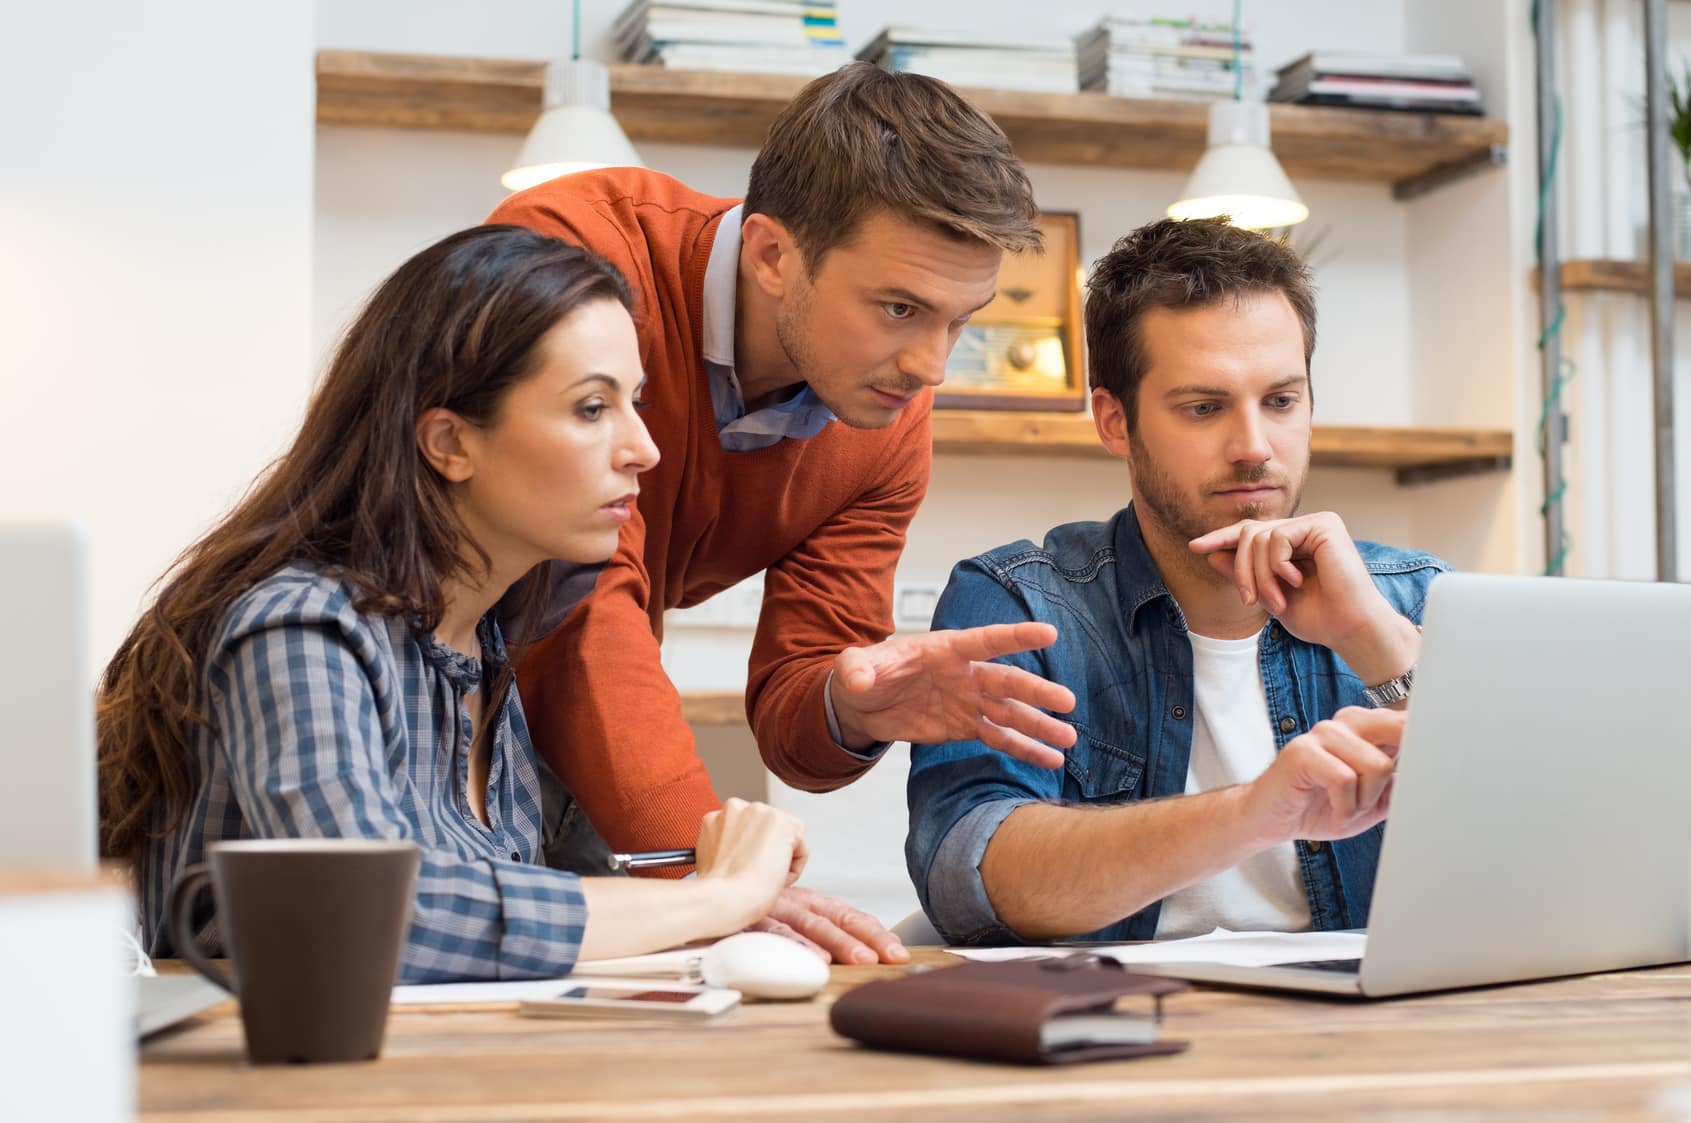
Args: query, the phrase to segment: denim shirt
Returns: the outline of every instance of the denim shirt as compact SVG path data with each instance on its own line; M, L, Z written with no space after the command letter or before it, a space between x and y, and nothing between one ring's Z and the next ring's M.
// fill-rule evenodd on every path
M1001 660L1072 688L1077 706L1065 718L1078 734L1062 769L1046 769L1014 759L975 740L913 746L908 788L910 827L906 848L908 870L925 911L945 939L954 943L1026 943L998 918L978 870L993 833L1010 813L1026 803L1117 804L1185 794L1193 732L1194 689L1192 651L1184 619L1146 547L1131 505L1106 523L1071 523L1053 529L1041 547L1022 540L956 565L934 615L935 630L1028 620L1052 623L1060 635L1053 647ZM1260 635L1260 670L1277 750L1345 706L1366 704L1360 679L1332 650L1299 640L1271 620ZM1316 929L1365 927L1384 824L1346 841L1297 845L1296 852ZM1433 556L1358 541L1357 547L1378 588L1397 611L1418 624L1432 578L1450 567ZM1119 922L1073 938L1116 941L1154 939L1160 910L1158 901Z

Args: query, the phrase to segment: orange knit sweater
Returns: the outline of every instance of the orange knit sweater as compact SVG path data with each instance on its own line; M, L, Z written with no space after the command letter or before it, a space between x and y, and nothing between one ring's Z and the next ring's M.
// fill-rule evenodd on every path
M519 690L536 745L609 843L619 850L692 846L701 815L719 805L658 654L664 610L698 603L749 576L766 569L764 599L749 667L746 709L762 756L775 775L797 788L826 791L847 784L869 766L838 748L828 734L822 694L834 655L848 646L877 642L890 634L893 577L908 525L926 490L931 460L930 398L925 395L885 430L853 430L837 420L809 440L785 439L766 449L727 453L720 445L702 352L702 283L719 219L736 201L705 196L658 172L620 168L560 178L510 197L488 220L519 224L582 244L615 263L636 292L635 316L647 378L645 420L661 453L661 463L641 477L638 509L591 594L556 631L527 651L519 671Z

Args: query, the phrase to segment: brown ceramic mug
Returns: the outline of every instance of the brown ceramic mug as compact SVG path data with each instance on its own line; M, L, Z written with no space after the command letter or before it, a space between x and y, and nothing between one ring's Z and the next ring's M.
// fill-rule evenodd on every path
M177 954L204 975L238 997L250 1061L256 1063L325 1062L373 1059L380 1054L390 1000L414 907L414 886L422 851L412 842L363 839L279 839L219 842L207 846L208 862L187 869L173 887L168 914L171 940ZM212 889L216 927L233 971L233 978L200 951L193 940L196 902L208 885Z

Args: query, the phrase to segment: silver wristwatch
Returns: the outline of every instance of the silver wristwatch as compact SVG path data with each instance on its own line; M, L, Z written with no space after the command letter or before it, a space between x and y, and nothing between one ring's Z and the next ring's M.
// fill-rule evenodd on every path
M1412 666L1401 674L1380 684L1364 687L1364 696L1371 705L1377 708L1388 707L1409 698L1414 675L1414 667Z

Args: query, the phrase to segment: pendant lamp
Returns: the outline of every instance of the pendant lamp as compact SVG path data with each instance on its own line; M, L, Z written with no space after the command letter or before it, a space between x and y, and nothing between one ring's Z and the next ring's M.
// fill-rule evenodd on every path
M1234 99L1215 101L1210 110L1207 148L1178 200L1167 207L1167 216L1181 220L1227 216L1234 225L1251 229L1284 227L1302 222L1310 215L1270 148L1269 108L1263 101L1243 98L1239 2L1235 2L1233 28Z
M503 174L500 181L508 190L517 191L571 172L610 166L643 166L641 159L610 111L609 70L600 62L580 57L580 0L574 0L575 37L573 57L552 61L547 68L542 112L525 141L512 168Z

